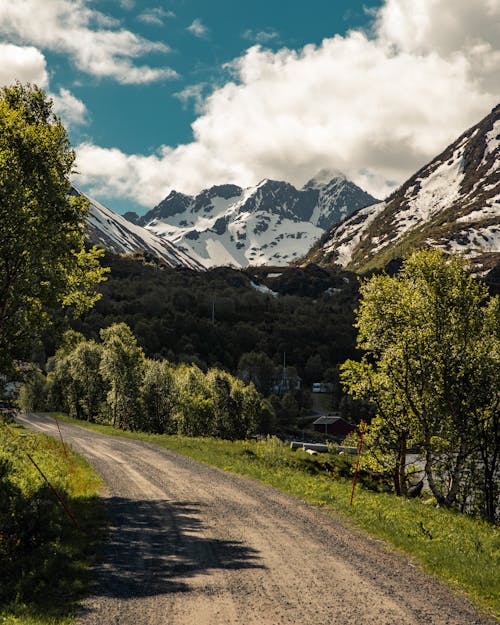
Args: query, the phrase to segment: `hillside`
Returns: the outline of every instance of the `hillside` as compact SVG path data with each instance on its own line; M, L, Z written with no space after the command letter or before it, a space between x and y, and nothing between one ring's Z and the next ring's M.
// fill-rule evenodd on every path
M74 194L82 195L90 202L87 217L86 237L91 244L102 246L107 250L119 254L129 254L137 252L144 252L150 254L170 267L183 267L202 270L202 266L185 252L179 249L173 244L138 225L132 223L122 216L80 191L73 189Z
M337 226L333 227L305 257L305 262L317 262L323 265L335 263L357 271L384 266L391 258L402 257L413 249L428 245L459 253L471 260L478 269L487 270L500 262L500 104L483 120L465 132L439 155L408 180L385 201L357 211Z
M353 311L357 297L358 281L353 274L312 266L308 268L249 268L243 271L229 268L212 268L204 272L182 268L160 269L130 257L123 257L107 253L103 261L111 270L108 280L99 286L102 297L91 311L71 324L89 338L97 338L100 329L116 322L124 321L131 327L148 356L166 358L173 362L194 362L203 366L220 366L232 372L236 372L239 360L244 353L255 351L265 353L278 365L282 364L285 351L287 364L296 367L303 377L308 360L315 357L321 371L356 355Z

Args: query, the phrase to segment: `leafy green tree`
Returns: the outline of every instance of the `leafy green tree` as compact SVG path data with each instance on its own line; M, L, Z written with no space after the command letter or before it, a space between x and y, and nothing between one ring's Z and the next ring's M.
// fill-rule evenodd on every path
M145 431L156 433L173 433L175 425L174 420L174 410L176 403L176 389L174 376L168 361L145 360L145 370L141 388L141 394L144 413L142 427Z
M275 375L275 366L272 360L263 352L249 352L242 355L238 364L238 376L246 383L252 382L255 386L257 390L267 396L271 392Z
M71 353L67 356L68 370L73 390L74 409L77 417L91 422L95 422L100 413L106 394L106 388L100 370L100 366L103 350L102 346L93 341L85 341L79 343Z
M241 416L238 404L233 397L232 392L231 376L225 372L215 369L211 369L207 375L207 383L213 400L214 410L211 435L227 439L234 439L239 438L239 432L243 429L239 423Z
M19 390L18 404L23 411L28 412L45 409L46 403L46 391L47 393L46 379L39 367L33 366L30 370L26 372L24 381Z
M140 392L144 371L144 354L131 330L125 323L118 323L100 331L102 342L102 354L100 366L100 373L109 386L107 398L111 411L112 424L118 428L129 429L138 429L142 421L140 398Z
M424 450L426 475L432 492L439 504L450 507L465 496L463 490L468 462L476 454L486 454L488 471L498 479L498 417L499 385L498 372L500 363L498 298L488 299L487 287L464 272L462 261L456 257L445 257L440 251L417 251L407 259L400 273L392 278L385 275L374 276L362 285L360 306L357 313L358 347L367 353L361 364L348 361L343 365L343 382L352 394L373 399L377 408L377 415L396 438L406 431L415 440L421 441ZM483 513L491 519L487 506ZM363 376L366 380L363 387L359 384Z
M363 416L358 413L362 408L370 408L369 399L376 407L377 415L371 421L366 437L363 464L375 472L388 473L392 476L394 490L397 495L405 495L407 488L406 455L411 437L415 427L403 395L396 386L392 385L383 367L384 363L380 363L380 369L376 370L366 361L360 362L348 361L344 368L344 377L353 399L346 395L341 403L341 415L349 420L359 422Z
M86 202L81 198L70 195L71 187L68 177L72 173L75 155L70 146L65 128L53 112L52 103L38 87L18 84L0 89L0 371L10 371L13 359L28 355L34 341L48 324L54 309L61 306L78 314L90 308L99 296L94 292L94 285L102 280L105 272L99 265L100 252L95 249L86 252L84 245Z
M46 366L47 372L47 379L48 393L47 404L50 409L67 412L72 416L76 418L80 418L80 394L78 386L73 378L70 363L69 357L79 344L85 342L85 337L81 334L73 330L69 330L64 333L61 343L54 356L48 359Z
M175 381L178 395L175 416L178 433L189 436L209 436L212 432L214 416L214 401L211 395L203 372L195 365L190 366L183 364L178 367L175 374Z

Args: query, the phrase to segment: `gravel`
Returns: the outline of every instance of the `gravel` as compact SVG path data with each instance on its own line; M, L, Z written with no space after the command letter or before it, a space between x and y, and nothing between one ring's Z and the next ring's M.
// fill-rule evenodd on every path
M419 566L388 550L382 541L372 540L355 529L346 527L331 513L327 513L252 480L224 472L147 443L103 435L61 422L63 439L91 462L105 480L106 488L102 495L111 520L110 536L102 546L93 594L83 602L79 625L288 625L490 625L497 621L479 612L470 602L420 570ZM47 416L29 414L17 419L26 426L58 437L55 422Z

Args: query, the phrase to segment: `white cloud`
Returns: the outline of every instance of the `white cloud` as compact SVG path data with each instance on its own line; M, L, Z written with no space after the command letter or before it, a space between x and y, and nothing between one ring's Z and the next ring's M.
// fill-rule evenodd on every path
M279 40L279 33L275 31L271 30L264 30L258 31L250 29L246 29L242 34L242 38L251 42L260 44L265 45L273 41Z
M190 100L194 100L194 105L195 111L199 114L203 113L204 100L203 96L204 92L207 88L207 83L197 83L199 84L190 85L186 87L182 90L174 94L184 105L187 105Z
M495 36L500 6L492 0L475 0L473 12L467 0L419 0L417 12L414 0L388 0L376 15L371 36L356 31L324 40L320 46L309 45L299 51L284 49L274 52L254 46L229 65L234 78L208 96L193 126L194 142L174 148L163 146L152 156L129 155L87 144L79 150L79 164L86 184L104 187L108 196L125 196L150 207L162 199L171 188L191 193L209 185L226 182L250 185L267 176L302 184L322 167L338 168L380 198L396 183L400 184L500 101L500 36ZM115 180L112 164L120 171Z
M64 88L61 88L58 94L50 94L54 103L54 110L61 118L66 127L85 124L87 121L87 110L85 104L77 98L68 90Z
M15 0L0 0L0 33L14 43L28 43L38 47L69 54L78 68L82 71L98 77L111 77L124 84L137 83L146 83L175 77L177 72L167 67L136 66L134 60L150 52L165 53L169 51L169 47L160 42L153 42L124 29L115 29L118 23L104 14L88 7L88 0Z
M144 23L159 26L164 26L165 19L171 19L175 18L175 13L171 11L167 11L161 7L157 7L155 8L147 9L145 10L137 16L138 20Z
M17 81L35 83L44 88L48 83L48 77L45 58L43 54L35 48L30 46L23 47L4 43L0 43L0 85L10 85Z
M49 89L49 81L46 66L46 59L40 51L33 47L24 47L0 43L0 86L11 85L18 81L24 83L33 83L47 90L54 103L54 110L61 118L67 127L73 125L79 125L87 122L87 111L83 102L75 97L69 90L61 88L58 94L51 93Z
M191 23L192 24L185 29L192 34L197 37L205 37L208 33L208 28L203 23L201 19L197 18Z

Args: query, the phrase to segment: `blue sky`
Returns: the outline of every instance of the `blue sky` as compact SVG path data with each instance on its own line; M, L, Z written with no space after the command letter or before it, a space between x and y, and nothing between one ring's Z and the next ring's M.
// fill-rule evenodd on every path
M101 146L118 147L128 152L150 152L161 142L173 146L192 140L191 123L196 117L194 100L181 100L178 94L191 85L201 85L201 95L209 93L213 87L226 81L229 73L222 67L259 41L274 51L284 47L299 49L310 43L320 44L323 39L355 27L368 27L370 23L366 8L380 5L376 0L311 0L307 2L274 0L255 0L245 3L232 0L174 1L163 4L160 12L156 3L140 2L131 3L128 9L113 1L95 3L100 11L117 19L123 27L150 40L163 42L171 48L171 52L146 55L140 60L154 66L166 64L178 73L178 77L142 85L119 85L113 81L93 80L81 73L76 78L73 68L56 54L47 54L49 65L55 72L53 83L57 87L81 81L81 86L74 86L72 92L86 103L91 123L88 128L76 127L72 131L75 143L89 136ZM194 23L200 28L187 30Z
M0 0L0 85L17 80L37 82L48 91L67 126L76 151L79 173L76 184L119 212L134 209L144 213L173 189L193 194L209 185L230 182L246 186L268 177L303 184L321 168L339 169L367 190L382 198L499 102L500 80L500 4L491 0L331 0L255 0L251 2L183 0Z

